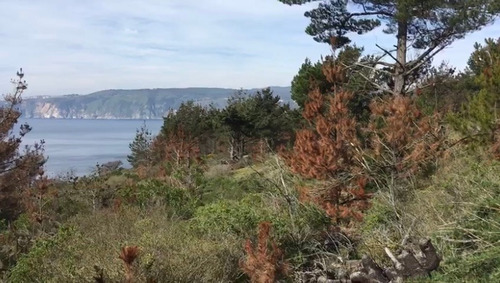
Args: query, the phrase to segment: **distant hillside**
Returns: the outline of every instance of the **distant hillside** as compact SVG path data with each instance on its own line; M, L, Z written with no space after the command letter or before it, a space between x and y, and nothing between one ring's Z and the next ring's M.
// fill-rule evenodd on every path
M21 110L25 118L62 118L85 119L157 119L161 118L171 109L177 109L182 102L192 100L200 104L205 105L214 104L218 107L222 107L226 104L227 98L237 92L237 89L212 88L169 88L165 89L112 90L105 90L85 95L69 95L54 97L32 98L28 98L24 100L21 106ZM290 87L271 87L275 95L279 95L285 103L291 103L290 92ZM258 89L245 90L249 93L255 93Z

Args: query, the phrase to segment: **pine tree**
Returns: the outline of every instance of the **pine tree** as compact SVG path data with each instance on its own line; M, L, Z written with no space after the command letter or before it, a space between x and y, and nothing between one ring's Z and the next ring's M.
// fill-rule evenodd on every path
M131 154L127 156L127 160L135 169L142 165L150 165L152 161L152 146L153 138L151 132L147 128L145 122L144 122L140 129L137 129L135 138L133 142L128 145L131 151Z
M26 146L23 152L20 148L21 143L24 136L31 131L31 127L27 124L21 125L17 136L13 129L16 125L22 113L16 109L22 100L21 95L27 89L27 85L23 75L22 68L17 74L17 79L11 81L14 85L14 92L10 94L5 95L5 103L0 108L0 219L13 220L24 210L23 200L23 196L29 187L39 174L45 160L43 156L43 141L33 146Z
M364 190L367 181L358 163L360 142L357 131L358 123L347 106L353 98L353 94L340 88L336 88L333 95L325 95L317 88L309 93L309 99L305 106L303 113L304 118L308 121L309 125L297 132L295 143L292 150L283 154L292 171L305 177L324 181L325 188L308 189L305 195L323 207L332 218L338 223L343 220L358 219L362 218L360 212L368 207L367 196ZM344 81L345 77L344 69L340 66L332 64L323 66L324 75L331 84Z
M473 0L451 1L421 0L342 0L278 0L289 5L313 2L320 2L317 7L304 14L312 21L305 31L313 36L316 41L329 43L333 42L335 47L342 47L350 42L349 33L365 34L385 24L384 33L394 35L396 45L388 49L377 45L384 53L371 65L375 66L380 65L387 68L383 71L391 74L390 88L378 85L383 90L396 95L404 94L411 85L410 79L414 73L418 73L424 65L443 49L457 39L463 38L466 34L480 29L484 26L493 22L500 10L500 6L497 0ZM408 60L409 47L421 52L414 60ZM389 63L381 60L388 55L395 63Z
M250 111L249 111L252 130L250 134L252 138L262 141L268 146L273 149L285 141L293 133L293 127L289 113L291 110L288 104L281 104L281 100L279 96L275 96L270 88L266 88L259 91L254 95L249 98Z
M230 156L232 160L241 159L243 155L247 154L249 149L248 144L252 142L259 141L273 148L284 142L292 135L293 126L290 106L286 104L281 104L280 97L274 95L270 88L259 90L255 95L248 95L242 91L234 95L229 99L228 104L222 111L222 121L227 130L229 138Z
M348 72L348 76L346 82L343 82L343 88L357 94L357 99L363 94L373 91L373 87L360 77L359 73L361 70L360 66L356 66L356 63L364 62L370 60L370 57L362 57L363 48L360 48L355 45L347 45L339 49L336 56L329 56L313 64L309 59L306 59L299 70L298 74L293 79L291 85L291 97L301 109L303 109L307 100L310 91L317 87L321 93L328 93L334 85L329 83L323 73L323 65L331 63L330 61L334 60L335 64L339 64L350 67L344 71ZM342 82L336 82L337 84Z
M371 112L371 119L365 132L369 142L364 151L365 160L370 160L365 165L372 177L384 182L388 180L392 181L405 180L423 172L434 162L443 151L445 135L444 130L440 123L442 117L438 112L428 115L424 114L419 108L414 98L397 96L389 96L373 101L370 106Z
M313 64L307 57L304 62L301 66L298 72L294 77L291 83L291 97L297 104L301 109L304 107L309 93L314 87L319 87L321 91L326 91L330 86L323 86L326 79L323 74L322 69L322 63L323 62L319 61Z
M484 46L478 43L474 45L475 50L470 57L467 71L472 75L479 90L474 92L468 97L468 101L464 104L461 112L456 114L450 115L450 120L454 126L466 136L472 137L482 143L493 143L492 149L495 156L500 156L500 54L500 40L486 39Z
M210 148L207 143L211 134L212 124L208 114L208 110L200 105L196 104L192 101L182 103L177 111L170 111L164 119L164 122L159 134L155 139L153 143L153 150L155 158L171 162L180 167L180 165L190 167L193 162L200 161L200 157L202 153L206 153ZM206 151L202 152L204 148Z
M257 242L254 246L248 238L245 244L246 259L240 262L240 267L249 278L251 283L274 283L280 276L288 274L288 264L283 261L283 254L275 242L271 240L270 234L271 226L270 222L263 222L259 224Z
M251 111L251 106L248 98L248 94L242 91L240 91L228 99L227 105L222 112L222 121L228 133L229 153L231 160L237 160L242 158L246 153L246 147L249 138L252 134L253 127L250 115Z

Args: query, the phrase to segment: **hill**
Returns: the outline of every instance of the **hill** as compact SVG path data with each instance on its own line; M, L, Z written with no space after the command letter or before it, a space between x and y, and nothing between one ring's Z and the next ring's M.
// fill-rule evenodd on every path
M53 97L26 98L23 102L20 109L26 118L55 118L78 119L161 119L169 110L178 108L181 103L185 101L192 100L202 105L214 104L218 107L222 107L226 104L227 98L239 91L238 89L215 88L166 88L162 89L113 90L105 90L85 95L68 95ZM275 94L280 96L285 103L293 103L290 97L290 87L271 87ZM250 89L245 91L250 94L254 93L260 89Z

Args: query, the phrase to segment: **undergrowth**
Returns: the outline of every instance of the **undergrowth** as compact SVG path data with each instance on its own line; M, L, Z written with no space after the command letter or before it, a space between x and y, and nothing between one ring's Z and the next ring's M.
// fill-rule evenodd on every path
M423 237L432 237L443 259L439 270L431 279L437 282L491 282L500 276L500 161L488 161L482 154L471 154L457 150L453 154L430 181L427 186L411 190L411 198L394 206L387 194L379 191L372 201L372 207L365 216L365 220L361 226L363 244L360 251L368 253L382 262L385 257L382 253L382 247L401 248L400 244L406 237L409 241Z

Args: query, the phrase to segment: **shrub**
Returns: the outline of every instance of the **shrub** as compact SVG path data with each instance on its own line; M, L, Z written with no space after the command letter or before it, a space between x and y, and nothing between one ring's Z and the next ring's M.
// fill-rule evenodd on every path
M444 280L454 281L463 280L467 281L480 280L490 283L500 277L500 174L500 162L482 163L471 162L471 159L460 165L468 167L458 167L459 171L446 180L448 187L454 187L454 190L447 190L452 199L448 204L450 215L447 221L454 224L443 223L435 233L435 237L440 241L442 248L445 253L445 261L443 265L443 276Z
M118 191L119 196L127 200L132 204L138 205L143 208L147 208L153 206L164 206L169 210L169 215L173 215L188 219L192 214L198 202L197 198L193 196L185 189L171 186L159 180L143 180L133 186L122 188Z
M367 200L369 196L365 194L364 178L360 173L358 148L360 144L357 133L358 123L348 106L353 97L352 93L339 89L334 93L327 95L322 94L319 88L309 92L309 99L305 106L302 114L309 125L297 132L293 150L284 153L284 157L293 172L306 178L322 180L325 188L310 188L307 192L308 198L322 207L339 225L341 221L347 222L353 219L361 220L361 214L368 206ZM342 67L328 64L323 67L323 71L331 84L341 81L345 73Z
M196 211L192 220L191 225L195 232L208 235L214 238L219 238L221 234L224 235L231 234L240 238L248 238L254 235L256 227L262 222L268 222L272 224L274 232L275 238L284 247L286 255L291 255L299 253L317 239L322 232L325 231L330 223L330 219L323 210L313 205L306 205L300 204L296 207L290 210L289 204L284 199L277 197L268 197L258 194L253 194L245 197L239 201L222 200L205 206L199 207Z
M272 215L272 211L264 205L263 198L259 195L253 194L245 197L239 201L233 200L221 200L198 208L195 212L192 220L192 224L195 229L204 233L209 234L229 233L245 237L249 236L258 224L263 221L271 221Z
M9 282L94 282L95 265L110 282L121 282L125 277L123 261L118 257L123 246L140 246L140 253L134 263L134 279L141 283L149 280L156 282L236 282L242 274L238 269L238 259L242 256L241 247L242 243L229 235L216 241L191 234L182 222L171 220L163 210L158 208L145 212L132 208L127 208L118 213L107 211L100 211L90 215L80 215L72 219L54 236L40 240L30 252L24 256L12 270L8 278Z
M241 200L246 194L258 193L266 190L267 186L259 179L254 176L249 176L242 178L237 178L229 176L227 177L219 177L205 178L202 183L199 189L201 193L201 199L203 203L210 203L219 200Z
M16 264L9 272L8 277L9 282L43 282L42 277L44 274L39 274L33 271L44 272L39 268L42 266L46 266L51 263L46 261L52 254L62 252L61 246L64 245L69 238L76 235L74 228L70 226L61 227L55 236L50 236L45 239L37 241L27 254L23 255ZM72 250L66 250L58 256L66 257L66 261L64 264L66 269L74 269L74 260ZM57 270L47 270L46 274L48 274L52 275L52 272L57 272Z

